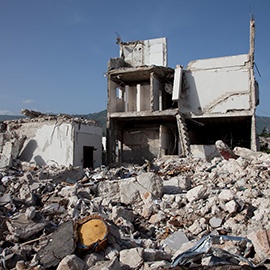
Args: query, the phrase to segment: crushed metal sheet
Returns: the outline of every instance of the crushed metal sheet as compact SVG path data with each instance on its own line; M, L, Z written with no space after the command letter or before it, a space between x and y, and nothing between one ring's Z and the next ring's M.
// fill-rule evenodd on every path
M178 265L189 265L196 261L203 260L203 258L209 257L210 259L208 263L209 266L220 265L229 265L233 264L238 265L242 263L247 264L252 267L257 267L251 260L245 257L251 252L252 243L249 239L242 237L223 235L218 236L214 235L207 235L197 242L193 247L177 256L173 259L172 266L175 267ZM246 244L242 254L231 253L219 247L215 247L215 245L220 245L224 244L224 241L243 242Z

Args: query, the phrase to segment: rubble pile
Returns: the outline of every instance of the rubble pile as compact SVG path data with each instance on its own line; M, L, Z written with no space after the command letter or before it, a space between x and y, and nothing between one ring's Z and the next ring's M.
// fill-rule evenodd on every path
M103 166L93 170L87 169L83 170L79 167L61 168L54 166L39 167L23 162L17 162L18 166L0 169L0 264L3 269L130 269L187 269L182 267L191 267L223 265L236 265L240 267L230 269L249 269L259 265L263 266L270 257L270 188L269 184L270 172L270 155L238 147L234 149L233 156L214 158L210 163L198 158L182 158L174 156L167 156L157 160L153 163L147 162L142 166L123 164L107 167ZM87 237L99 233L104 223L107 227L103 239L91 241ZM103 220L87 224L79 233L78 227L93 217ZM90 241L91 245L85 246Z

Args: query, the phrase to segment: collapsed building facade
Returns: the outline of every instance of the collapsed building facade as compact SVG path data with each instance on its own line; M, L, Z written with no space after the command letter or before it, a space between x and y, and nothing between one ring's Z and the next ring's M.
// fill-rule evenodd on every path
M167 155L190 156L203 156L209 159L216 155L215 141L222 140L232 148L238 146L257 150L255 116L255 109L259 102L258 85L254 76L254 47L255 23L251 19L250 26L250 51L246 54L191 61L185 69L178 64L175 69L167 67L167 43L165 38L131 42L118 41L120 48L120 57L110 59L107 72L108 88L107 121L107 162L129 162L141 164L146 160Z
M101 166L102 156L102 129L96 121L72 117L69 115L49 115L34 111L26 110L21 111L28 117L21 119L2 122L0 137L0 167L11 167L14 160L26 161L40 166L44 166L53 164L57 166L80 166L83 168L95 168Z

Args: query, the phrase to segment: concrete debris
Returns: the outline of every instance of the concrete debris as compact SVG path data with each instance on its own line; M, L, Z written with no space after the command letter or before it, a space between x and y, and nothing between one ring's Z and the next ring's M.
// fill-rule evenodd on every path
M137 269L141 266L142 266L144 262L143 257L143 248L141 247L135 247L137 248L125 249L120 251L120 263L124 266L128 266L132 269Z
M61 262L59 264L57 268L57 270L71 270L86 269L86 265L83 260L78 257L74 254L70 255L69 255L63 258Z
M73 225L71 221L70 221L63 223L57 227L57 228L48 238L48 240L45 246L44 246L39 250L37 254L41 265L47 268L54 266L57 266L63 258L67 256L72 254L75 248L75 243L74 236Z
M208 162L199 158L170 156L154 160L150 168L147 163L141 166L130 164L121 164L106 167L102 166L93 170L74 167L38 166L26 162L22 163L18 162L16 167L7 167L0 169L0 269L7 269L170 269L171 267L192 266L202 267L232 264L236 267L265 267L270 257L270 189L269 185L270 173L270 155L237 147L234 158L215 158Z

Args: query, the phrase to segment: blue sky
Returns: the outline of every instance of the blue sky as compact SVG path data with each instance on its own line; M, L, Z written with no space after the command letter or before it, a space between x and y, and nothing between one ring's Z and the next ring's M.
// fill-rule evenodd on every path
M257 115L270 116L270 52L270 0L143 0L132 1L78 0L0 0L0 114L19 114L22 107L43 112L77 114L84 114L102 111L106 109L107 99L107 83L105 75L108 59L119 55L119 48L116 42L117 32L121 37L123 41L128 41L167 37L168 47L168 66L173 68L178 64L186 66L190 60L248 53L249 49L249 28L250 12L255 15L256 26L255 61L259 71L255 75L260 87L260 104L257 108Z

